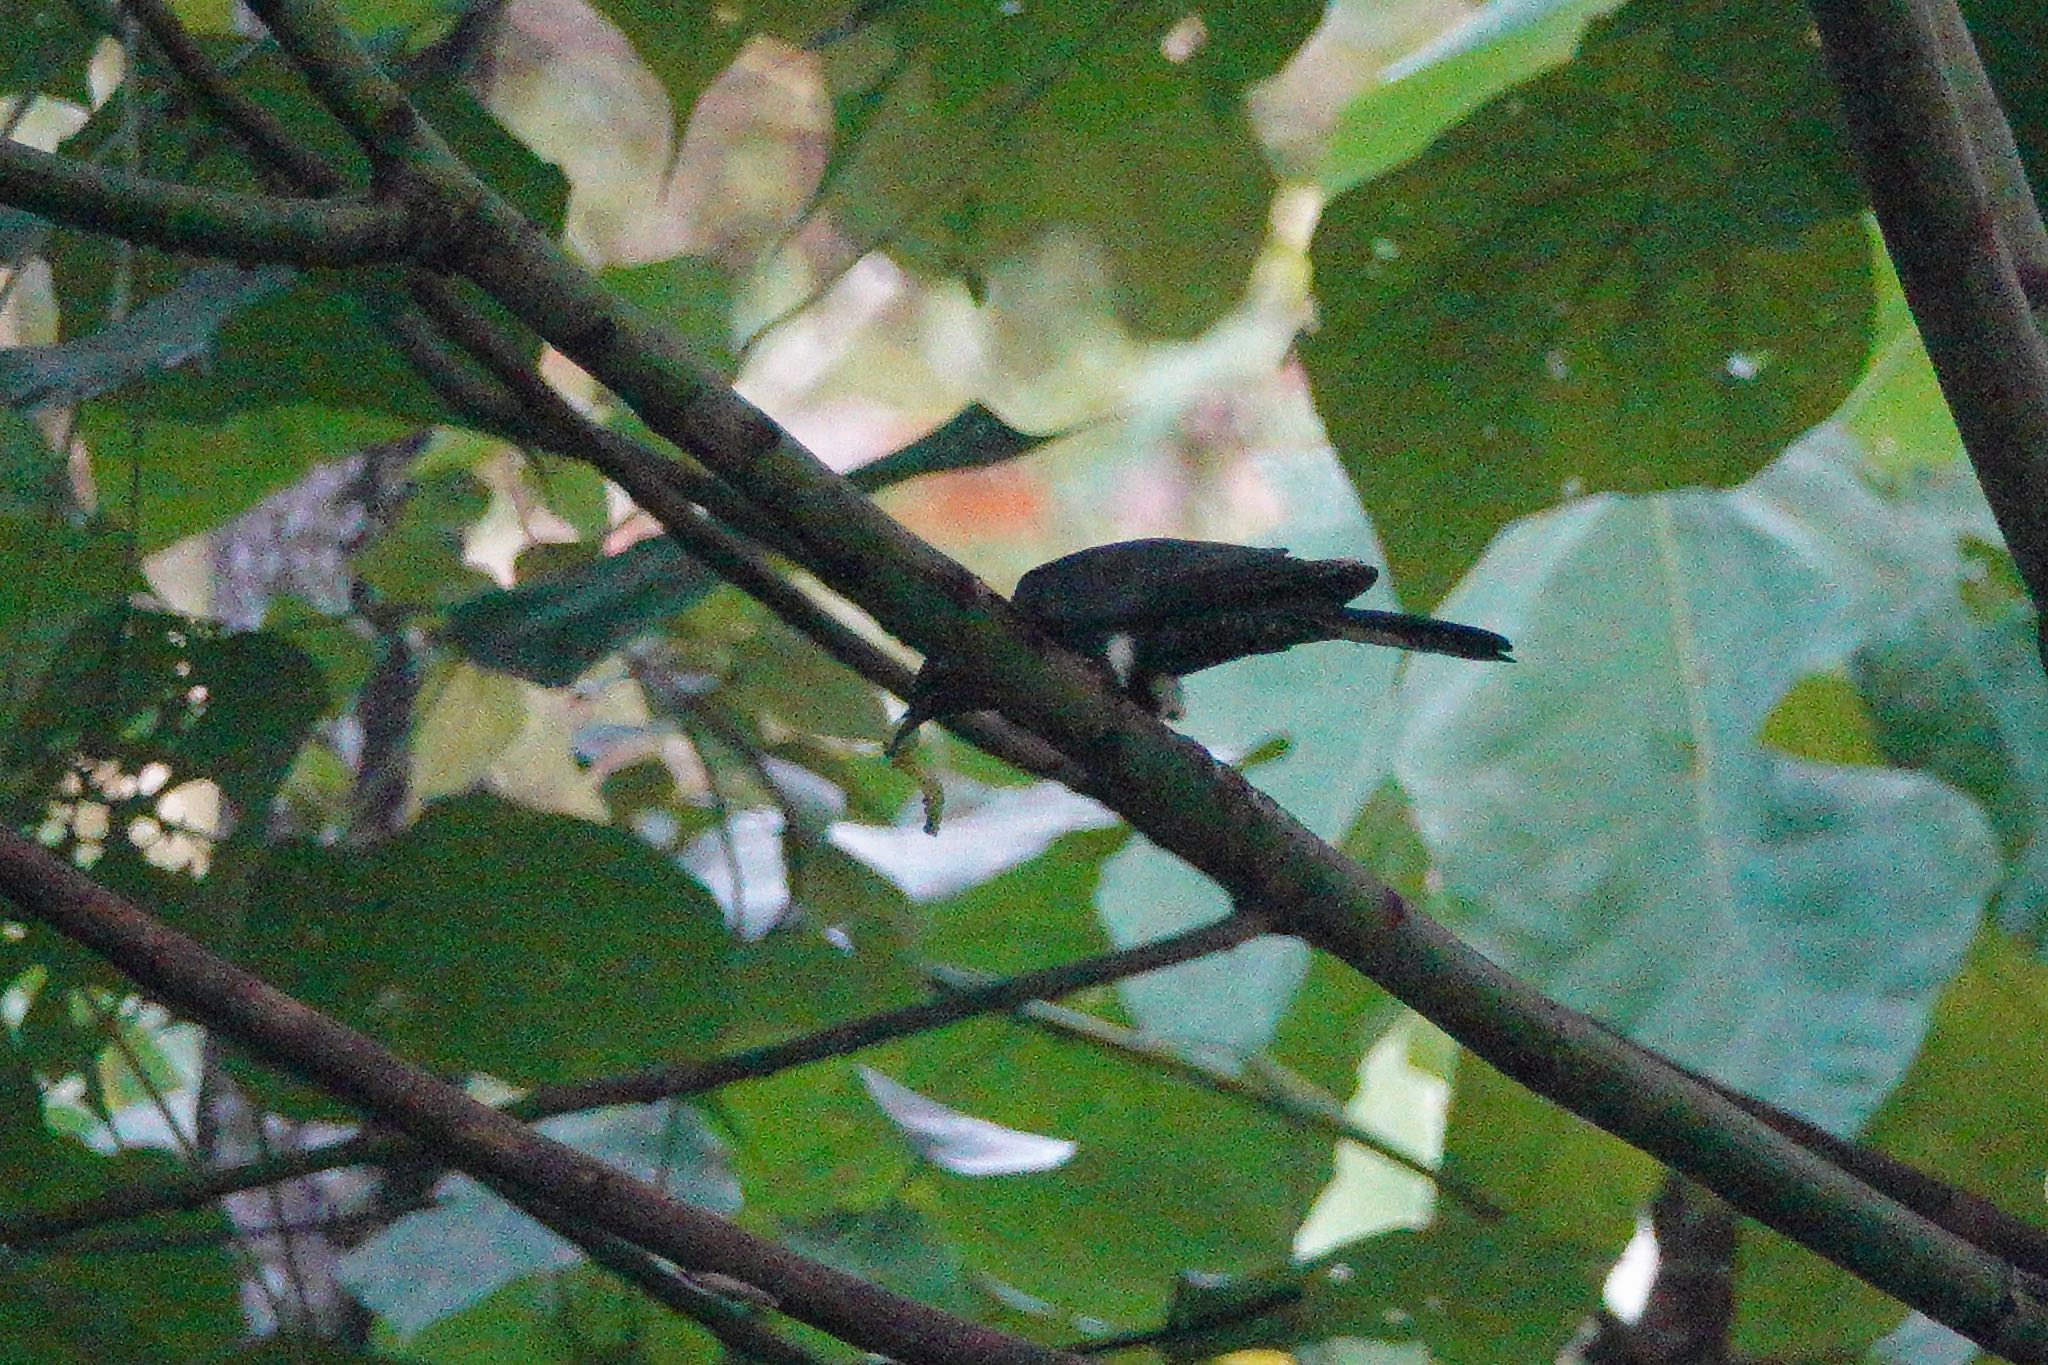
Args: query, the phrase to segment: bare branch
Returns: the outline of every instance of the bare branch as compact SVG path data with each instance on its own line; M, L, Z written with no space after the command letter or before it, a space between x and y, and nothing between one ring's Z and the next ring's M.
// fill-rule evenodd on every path
M1883 235L1965 446L1998 524L2040 615L2048 603L2048 344L2036 326L1958 102L1945 77L1942 48L1919 0L1810 0L1812 12Z
M0 141L0 200L70 228L145 243L165 250L249 264L282 263L313 267L351 267L407 259L417 251L425 238L410 208L395 200L361 198L299 199L180 185L52 154L12 141Z
M945 1314L793 1253L532 1130L396 1056L365 1036L284 994L161 924L26 838L0 829L0 892L23 911L105 958L162 1003L413 1137L434 1156L521 1198L545 1222L548 1207L576 1209L576 1218L673 1262L690 1274L716 1274L759 1290L786 1312L850 1343L913 1365L1049 1365L1074 1358Z

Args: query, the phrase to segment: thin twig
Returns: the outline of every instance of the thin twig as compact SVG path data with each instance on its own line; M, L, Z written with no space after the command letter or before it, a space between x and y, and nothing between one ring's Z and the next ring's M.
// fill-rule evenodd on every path
M1428 1181L1480 1219L1493 1220L1504 1215L1500 1205L1483 1192L1407 1152L1351 1120L1340 1101L1271 1059L1254 1058L1238 1071L1199 1059L1145 1034L1086 1013L1035 999L1017 1007L1012 1014L1057 1037L1082 1042L1272 1113L1291 1124L1355 1144L1394 1165ZM929 977L951 988L969 988L985 982L984 975L941 964L930 964L924 969Z
M506 1107L509 1115L530 1121L607 1105L648 1102L707 1093L727 1084L764 1077L1010 1009L1028 1000L1053 998L1211 955L1250 940L1260 931L1255 922L1235 917L1146 944L1042 969L824 1027L799 1036L707 1059L666 1064L607 1078L543 1088ZM228 1194L343 1167L418 1157L418 1148L396 1134L373 1132L315 1149L233 1169L137 1183L61 1210L0 1217L0 1246L28 1247L57 1241L92 1228L151 1215L200 1208Z

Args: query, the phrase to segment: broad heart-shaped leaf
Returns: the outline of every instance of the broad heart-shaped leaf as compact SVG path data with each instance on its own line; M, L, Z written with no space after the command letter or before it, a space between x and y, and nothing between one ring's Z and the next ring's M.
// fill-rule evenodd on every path
M1789 0L1643 0L1591 29L1579 59L1493 101L1415 162L1332 203L1312 248L1323 321L1301 350L1329 434L1389 543L1397 578L1414 604L1434 603L1503 522L1573 489L1637 491L1737 481L1762 465L1795 433L1829 413L1860 372L1868 343L1871 251L1858 215L1862 200L1830 126L1833 106L1803 8Z
M343 1257L338 1275L391 1328L406 1337L479 1302L509 1283L545 1270L559 1269L582 1260L582 1252L469 1178L451 1175L439 1185L434 1206L405 1216ZM660 1188L680 1200L726 1215L740 1208L740 1191L727 1165L723 1145L698 1111L676 1103L614 1107L560 1116L537 1125L547 1135Z
M670 861L621 831L561 816L536 814L492 797L471 796L435 804L403 835L368 852L292 845L274 850L260 878L244 942L251 966L285 990L379 1036L411 1060L449 1072L485 1072L518 1084L564 1081L698 1052L715 1036L725 1010L721 985L726 948L717 908L699 884Z
M1532 984L1698 1069L1842 1133L1856 1129L1894 1085L1916 1049L1935 995L1956 969L1996 872L1996 851L1980 811L1955 789L1916 773L1791 761L1762 747L1756 732L1799 675L1837 664L1921 586L1897 590L1898 536L1887 542L1882 504L1805 446L1758 484L1732 493L1589 498L1517 525L1500 540L1445 608L1512 634L1520 662L1512 671L1461 672L1425 659L1408 675L1397 770L1448 890L1472 906L1461 932Z
M325 686L309 658L279 637L260 633L225 635L202 622L117 608L89 618L70 635L55 666L9 732L4 762L4 820L89 869L94 878L189 932L216 935L226 911L215 888L236 881L241 860L260 850L272 796L326 702ZM70 987L116 980L104 963L34 928L24 939L0 942L0 978L10 979L27 964L45 965L53 974L20 1032L39 1064L58 1071L103 1046L97 1030L71 1029L63 1007Z
M7 1359L61 1365L102 1365L111 1361L211 1360L232 1347L246 1329L237 1300L236 1264L223 1243L139 1255L47 1257L31 1252L0 1258L0 1338ZM54 1136L44 1125L42 1094L26 1061L11 1049L0 1049L0 1170L7 1172L5 1204L8 1214L58 1208L95 1195L124 1180L156 1178L168 1173L161 1158L100 1159L75 1142ZM179 1226L200 1233L225 1234L223 1216L215 1211Z
M1289 751L1252 772L1253 782L1326 838L1343 833L1385 769L1384 723L1391 714L1397 652L1341 643L1327 643L1237 662L1194 676L1185 682L1190 732L1219 752L1243 753L1278 735L1291 740ZM1122 997L1141 1027L1154 1036L1240 1058L1267 1045L1308 968L1308 952L1296 940L1273 938L1124 984ZM1135 841L1105 864L1096 902L1105 927L1119 947L1160 936L1227 914L1229 900L1215 884L1148 842ZM1317 453L1274 463L1265 471L1287 509L1284 521L1264 538L1305 557L1348 556L1384 563L1372 527L1334 466Z
M1323 12L1318 3L1229 0L1200 8L1154 0L1004 6L913 0L880 8L881 19L861 38L887 41L896 59L871 61L864 79L842 61L838 139L820 198L859 243L884 246L927 268L977 279L1051 229L1077 229L1107 249L1123 310L1142 331L1187 334L1211 321L1238 296L1263 240L1273 182L1243 105L1243 86L1279 68Z

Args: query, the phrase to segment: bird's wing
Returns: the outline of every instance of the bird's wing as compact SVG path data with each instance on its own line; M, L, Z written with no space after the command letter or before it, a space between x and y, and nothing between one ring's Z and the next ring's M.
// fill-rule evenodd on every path
M1289 603L1342 604L1361 594L1377 577L1376 569L1355 560L1298 560L1285 550L1214 542L1153 538L1094 547L1039 565L1021 578L1013 600L1018 609L1048 629L1060 633L1089 633L1237 607L1269 607Z

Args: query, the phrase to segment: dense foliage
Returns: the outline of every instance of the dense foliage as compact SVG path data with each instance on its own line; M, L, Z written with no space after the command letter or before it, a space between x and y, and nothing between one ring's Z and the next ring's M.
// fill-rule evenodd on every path
M470 165L800 437L996 585L1079 543L1190 533L1380 562L1403 602L1512 636L1513 669L1320 645L1191 679L1189 732L1513 974L1686 1067L2034 1216L2048 1116L2048 702L2030 605L1987 512L1868 214L1804 9L1788 0L1557 0L1375 5L1089 3L785 5L519 0L476 26L447 0L350 0L339 7ZM991 976L1100 954L1215 919L1226 893L1092 803L929 729L907 766L880 757L894 700L665 538L591 469L491 429L420 377L388 327L410 288L401 271L232 266L55 226L7 203L1 180L0 787L8 823L277 986L491 1099L767 1045ZM644 1103L571 1108L542 1129L825 1262L1044 1343L1132 1338L1126 1359L1550 1361L1590 1318L1663 1168L1501 1077L1366 980L1278 936L1165 972ZM38 1220L85 1198L325 1142L358 1115L136 998L117 972L24 916L0 941L8 1047L0 1048L0 1359L713 1362L724 1349L697 1324L646 1303L476 1183L417 1164L299 1181L155 1221L44 1239ZM13 136L90 164L225 190L277 189L135 28L90 0L0 0L0 84ZM1791 1242L1746 1225L1732 1263L1733 1351L1779 1359L1971 1360L1971 1348ZM280 53L210 0L174 9L239 86L349 184L370 168ZM2026 155L2048 157L2047 14L2014 0L1970 10ZM627 437L647 428L554 356L542 371ZM792 1328L824 1360L848 1348Z

